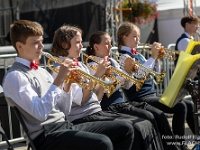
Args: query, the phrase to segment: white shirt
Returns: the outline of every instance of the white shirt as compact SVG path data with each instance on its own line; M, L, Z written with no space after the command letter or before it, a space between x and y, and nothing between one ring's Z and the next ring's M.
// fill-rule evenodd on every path
M193 39L193 37L191 36L186 32L183 33L189 38L184 38L179 41L177 47L179 51L185 51L190 41L190 39Z
M70 105L71 97L71 93L67 93L62 90L58 87L53 84L49 87L49 89L44 96L40 98L37 93L33 90L30 83L28 79L24 74L19 71L11 71L13 72L9 72L5 77L5 80L3 84L4 95L10 98L28 113L32 116L42 121L46 120L49 114L55 106L60 99L67 99L67 101L65 101L66 105ZM30 61L17 57L16 57L15 61L29 67L30 65ZM53 78L50 78L51 82L53 82Z

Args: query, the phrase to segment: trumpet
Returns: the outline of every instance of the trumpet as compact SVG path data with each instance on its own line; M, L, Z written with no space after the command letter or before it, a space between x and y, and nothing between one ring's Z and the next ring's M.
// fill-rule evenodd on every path
M165 73L164 71L160 73L158 72L156 72L145 66L137 62L135 62L135 66L134 66L133 73L134 73L136 72L135 76L136 75L145 76L147 75L142 74L138 74L136 73L138 72L134 71L135 70L139 70L139 68L145 72L146 72L155 77L156 81L158 84L162 82L163 82L164 79L166 75L166 71ZM115 57L117 61L120 65L124 67L124 63L122 63L119 59L119 57L124 57L125 60L128 56L121 54L111 53L117 56ZM134 76L134 74L132 75ZM135 69L136 68L138 69Z
M170 60L176 60L177 56L177 54L178 56L180 52L178 52L178 51L165 48L161 48L160 52L158 57L161 58L166 58ZM149 50L146 50L146 47L150 47L151 49L152 45L153 44L144 43L146 44L143 43L139 43L143 45L142 50L147 53L149 54L153 53ZM164 50L164 52L161 51Z
M74 81L72 82L76 83L83 88L87 89L92 92L93 92L94 89L97 83L103 87L103 88L107 90L107 94L108 98L113 92L114 94L115 89L117 85L118 84L112 83L108 83L100 79L85 72L77 68L77 69L71 71L67 78L66 77L65 82ZM60 71L56 68L51 67L51 61L53 61L59 64L61 64L63 60L62 60L57 57L53 56L50 54L46 52L42 52L42 56L43 55L48 58L47 65L50 70L56 73L57 73ZM80 79L82 80L77 80L74 76L74 74L78 74L86 79L90 80L88 81L93 81L93 86L91 87L84 81L86 80Z
M117 69L112 66L110 66L110 68L111 72L118 75L119 76L120 76L126 80L128 80L135 84L136 86L136 91L139 91L141 89L143 85L145 80L146 80L146 77L141 79L142 80L139 80L133 77L126 73L121 71L122 70ZM100 60L96 57L91 55L89 56L86 54L82 52L82 53L86 58L85 62L87 66L96 71L96 67L93 66L88 63L89 58L90 59L98 64L100 63ZM123 85L126 83L122 83L121 81L118 81L119 79L117 81L116 83ZM114 77L116 80L117 78L111 75L109 75L108 78L110 77Z

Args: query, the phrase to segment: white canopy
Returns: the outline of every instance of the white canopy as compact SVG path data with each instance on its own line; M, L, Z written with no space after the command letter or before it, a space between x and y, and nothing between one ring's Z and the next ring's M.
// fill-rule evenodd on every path
M166 10L177 9L184 8L184 1L186 5L188 2L188 0L150 0L156 2L158 6L158 10L161 11ZM200 0L193 0L193 5L195 10L195 6L198 7L200 6Z

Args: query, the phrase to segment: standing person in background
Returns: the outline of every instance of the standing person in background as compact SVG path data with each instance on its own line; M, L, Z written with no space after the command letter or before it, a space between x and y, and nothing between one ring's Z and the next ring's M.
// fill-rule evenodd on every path
M66 78L73 69L71 68L74 64L73 60L65 59L60 65L60 69L55 81L47 70L37 66L35 62L41 59L41 54L44 47L43 43L43 30L39 24L26 20L19 20L12 23L10 30L12 43L18 55L14 63L5 76L3 83L4 95L9 106L18 108L25 122L29 132L29 134L37 150L98 150L112 150L115 148L122 147L127 150L131 149L134 131L130 124L120 121L112 122L114 121L96 122L85 123L80 125L73 125L67 120L65 120L65 116L58 106L59 101L66 99L62 103L66 105L66 109L71 107L72 96L71 93L71 83L63 83ZM27 143L29 142L27 138Z
M103 121L108 120L113 120L114 123L117 120L122 120L131 124L134 128L134 139L132 147L132 150L162 150L163 148L162 143L159 137L150 121L140 118L128 115L118 113L114 112L103 112L99 103L101 100L104 93L104 88L97 83L94 90L92 91L82 88L78 83L72 83L72 106L70 110L65 108L67 107L63 102L59 103L60 108L65 114L68 119L74 124L81 124L85 122ZM60 56L60 59L68 58L72 60L77 60L80 56L80 52L82 48L82 30L77 27L68 25L64 25L57 29L55 33L51 51L55 54ZM98 65L96 72L92 75L95 77L102 78L104 74L109 72L110 64L104 57ZM88 74L90 74L88 67L83 63L79 61L77 64L76 68L80 69ZM85 82L89 85L95 85L92 83L86 79ZM58 75L54 72L53 76L55 77ZM59 65L54 66L59 69ZM122 150L126 147L121 147ZM64 98L63 101L67 101ZM120 149L120 147L117 148Z
M129 90L123 89L128 99L129 103L134 105L134 101L141 102L146 102L151 105L157 108L166 113L173 114L172 127L174 135L178 137L183 137L185 134L185 120L186 120L189 126L193 133L194 133L194 121L193 110L194 112L193 104L191 101L183 100L179 102L172 108L170 108L163 104L159 102L160 97L157 96L154 87L153 80L150 76L144 83L142 87L139 91L136 91L136 88L134 84L131 88L127 89ZM151 56L147 61L144 56L139 53L136 49L139 43L140 39L140 30L137 26L132 23L128 22L124 22L119 28L117 32L118 50L120 54L123 54L133 58L138 62L143 65L157 72L161 69L159 69L158 57L161 48L162 48L160 43L159 45L154 43L152 46ZM178 138L177 140L179 141L181 145L181 149L184 150L188 148L183 144L184 138ZM147 110L153 113L152 109L147 109Z
M184 51L185 51L187 47L189 42L190 42L190 39L194 39L194 35L197 33L199 26L199 21L200 21L198 17L197 16L193 16L189 15L190 16L185 16L182 18L180 23L184 30L184 33L177 39L176 43L175 50Z
M163 145L165 150L175 150L180 149L177 147L179 146L167 144L171 142L177 142L173 139L175 138L170 139L162 138L163 137L172 137L174 136L171 130L170 126L166 117L164 113L158 109L152 106L145 102L134 102L134 106L125 101L120 91L119 90L121 87L128 90L133 84L128 80L126 80L118 75L114 75L123 82L121 83L127 83L123 86L119 85L115 92L108 98L106 94L105 93L101 101L101 106L102 110L107 111L112 111L114 112L126 114L139 117L144 118L150 121L154 126L154 127L159 135L161 135ZM107 33L102 31L99 31L92 33L89 39L89 45L86 50L86 54L90 56L92 55L101 60L105 57L108 57L111 65L113 67L124 73L129 74L132 72L132 69L134 65L134 61L131 57L127 57L124 64L124 70L120 69L120 66L116 60L112 58L109 58L110 56L110 49L112 48L110 35ZM94 66L98 65L94 62L92 60L89 64L93 66ZM148 108L155 112L153 114L145 109ZM94 71L90 69L91 74L92 74L96 73ZM110 80L107 77L106 80Z
M190 16L184 16L181 20L180 22L182 27L183 27L184 31L184 33L177 39L175 47L175 50L181 51L185 51L191 39L194 39L194 36L197 32L199 27L199 23L200 21L198 17L196 16L188 15ZM175 63L176 66L176 64L178 59L178 55L176 55L177 58L174 63Z

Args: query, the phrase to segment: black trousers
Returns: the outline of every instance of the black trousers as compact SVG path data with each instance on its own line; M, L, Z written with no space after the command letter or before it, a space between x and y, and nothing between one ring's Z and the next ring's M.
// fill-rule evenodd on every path
M74 124L79 124L85 122L110 120L117 121L122 120L129 123L133 125L134 129L134 138L135 136L133 143L132 150L163 150L163 147L162 142L160 138L156 132L153 126L149 121L145 119L132 116L119 113L111 112L100 111L100 112L95 113L86 117L78 119L73 121Z
M173 114L172 127L174 135L177 135L177 137L183 137L184 134L185 136L185 121L187 121L188 125L193 133L195 133L194 118L193 114L194 110L194 107L192 102L188 100L183 100L179 102L172 108L170 108L163 104L159 102L160 97L157 97L156 94L152 94L144 97L139 97L141 98L134 99L134 101L142 102L146 102L151 105L161 110L166 113ZM181 142L184 141L184 138L178 138L177 140ZM148 110L151 111L152 113L152 110Z
M132 104L130 103L120 103L108 106L109 107L104 107L101 109L120 113L127 114L139 117L144 118L150 121L153 125L156 131L162 140L163 146L165 150L175 150L179 149L179 146L170 144L168 143L172 142L176 142L176 141L172 132L168 121L164 113L160 110L154 107L153 107L147 103L143 102L137 103L139 102L132 102Z
M56 123L50 124L43 127L45 131L33 140L37 150L114 150L112 149L119 150L130 150L132 146L132 144L134 137L134 131L132 126L128 123L120 121L112 122L114 121L101 121L85 123L77 125L73 125L67 121L66 122Z

